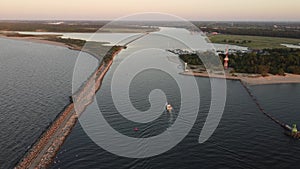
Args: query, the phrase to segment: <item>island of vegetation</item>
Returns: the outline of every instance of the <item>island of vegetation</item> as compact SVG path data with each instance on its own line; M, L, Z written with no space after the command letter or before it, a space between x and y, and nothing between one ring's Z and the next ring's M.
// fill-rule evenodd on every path
M225 70L225 74L228 79L241 79L251 84L259 84L282 83L300 83L300 49L280 48L274 48L276 49L253 50L247 53L233 53L228 55L229 59L229 69ZM199 53L194 53L190 54L179 54L180 59L188 65L189 71L184 74L190 74L207 77L208 75L202 61L199 56ZM224 53L219 55L221 63L223 63L223 61L226 56Z

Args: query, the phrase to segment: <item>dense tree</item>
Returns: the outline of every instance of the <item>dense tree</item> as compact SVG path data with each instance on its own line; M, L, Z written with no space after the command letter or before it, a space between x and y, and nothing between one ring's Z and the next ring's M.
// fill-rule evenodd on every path
M235 72L246 73L250 73L261 74L266 77L269 73L273 74L284 75L285 73L300 74L300 49L264 49L266 50L253 52L245 54L240 53L229 55L229 67L233 67ZM180 55L181 59L191 65L201 65L202 62L198 55L194 54L190 55L186 54L184 55ZM220 55L220 60L223 61L225 56L226 55ZM202 59L209 58L207 54L207 56L201 56ZM207 64L210 61L206 61Z
M229 56L230 60L229 62L229 66L235 69L236 72L247 73L258 73L263 75L267 75L268 73L275 74L284 75L285 71L287 73L300 74L300 50L294 49L266 49L262 52L254 52L246 54L234 54ZM221 56L221 60L222 59L226 56Z

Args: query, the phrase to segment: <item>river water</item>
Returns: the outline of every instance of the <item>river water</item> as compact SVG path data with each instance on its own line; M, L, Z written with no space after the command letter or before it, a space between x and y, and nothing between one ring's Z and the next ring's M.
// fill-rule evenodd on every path
M195 122L185 138L173 148L162 154L147 158L131 158L118 156L98 146L85 132L89 126L83 126L78 122L60 150L51 168L162 168L282 168L298 168L300 161L300 142L284 135L280 127L261 113L247 93L238 81L227 81L227 96L225 110L219 125L215 132L206 142L199 144L198 140L210 107L212 93L210 80L206 78L182 76L182 80L186 81L195 80L200 94L200 107ZM0 39L0 61L1 79L0 88L1 93L0 102L0 126L1 132L0 139L1 145L0 150L0 168L13 168L14 165L27 149L68 102L72 89L72 78L74 66L79 53L62 47L19 41ZM125 100L121 103L123 107L130 109L132 105L140 111L147 111L151 106L148 99L150 91L154 89L160 89L165 93L168 100L174 107L174 115L171 119L169 114L164 113L153 122L143 124L129 121L119 114L113 100L111 90L113 76L130 54L149 46L156 48L164 49L176 47L177 43L157 43L156 36L150 35L131 44L116 57L112 66L105 77L101 88L96 96L98 105L105 118L114 129L127 136L138 138L145 138L159 135L167 130L174 122L178 116L182 101L180 87L172 77L165 73L156 69L146 70L136 76L129 87L131 103ZM250 86L250 89L264 109L282 121L290 124L295 123L300 125L300 84L281 84L276 85ZM146 51L142 54L149 55L145 62L174 66L180 72L182 68L176 56L162 50ZM128 150L125 143L117 137L110 144L119 145L121 149ZM134 62L126 62L128 71L134 69L138 63ZM175 32L171 30L169 35L184 33L176 28ZM195 107L189 107L183 112L187 114L193 111ZM97 111L95 107L91 105L86 112L93 112ZM191 102L195 99L192 94L185 102ZM159 142L164 146L170 144L167 142ZM92 57L81 53L81 57ZM133 127L138 127L139 131L134 131ZM193 37L185 37L189 40ZM125 75L120 79L126 79ZM197 45L192 47L197 49Z
M298 155L300 151L300 142L284 135L283 129L261 113L247 93L238 81L227 81L227 96L225 110L219 125L213 135L205 142L201 144L198 141L200 133L203 127L210 108L212 97L211 81L206 78L183 76L181 80L188 81L195 79L200 95L200 109L191 130L181 142L171 149L161 154L147 158L131 158L117 155L116 151L107 151L114 147L126 153L131 151L137 153L129 155L145 155L144 152L153 153L150 146L145 148L142 144L149 144L149 142L138 142L135 150L131 150L131 143L125 142L119 134L137 138L148 138L164 133L170 126L174 125L174 118L176 119L180 110L189 115L194 110L194 106L181 110L182 97L181 88L174 79L165 72L150 68L137 74L129 86L129 94L130 102L124 98L119 104L126 110L131 110L132 106L141 111L147 111L152 106L148 99L151 90L160 89L165 93L167 99L174 107L173 117L163 112L161 116L152 122L143 124L130 121L120 115L112 93L112 82L118 71L124 72L122 76L117 76L122 81L129 77L122 68L122 63L126 64L126 69L128 73L144 61L128 62L128 57L136 58L141 57L148 64L144 65L162 64L166 66L172 65L182 71L181 63L172 54L162 51L147 51L148 48L155 48L166 49L178 45L162 39L158 42L155 35L150 34L142 39L130 44L128 48L117 55L111 68L105 77L100 91L96 95L97 105L92 104L86 111L82 120L76 126L62 147L56 158L52 168L171 168L249 168L299 168L300 159ZM264 109L279 119L289 124L295 123L300 125L300 118L299 114L300 84L281 84L279 85L249 86L251 90ZM104 120L96 124L95 120L98 110L98 106L105 119L113 129L120 132L110 136ZM168 35L185 34L183 39L193 43L193 36L179 29L164 29ZM157 147L169 146L178 137L170 138L170 140L157 142ZM100 145L95 135L110 138L109 143ZM121 88L127 87L121 82L116 90L120 91L119 97L126 95ZM196 99L192 93L184 102L191 103ZM180 136L182 130L174 131ZM198 47L194 42L193 50ZM88 119L89 113L94 114ZM136 126L139 131L133 131ZM198 43L204 43L201 39ZM99 130L94 126L100 126ZM182 124L182 128L187 127Z

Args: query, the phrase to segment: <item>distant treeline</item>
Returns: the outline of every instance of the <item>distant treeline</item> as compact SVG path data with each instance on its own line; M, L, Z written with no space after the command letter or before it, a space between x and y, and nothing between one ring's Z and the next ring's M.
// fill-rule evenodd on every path
M185 27L192 30L197 27L206 32L218 32L224 34L241 35L258 36L281 37L292 38L296 38L300 39L300 22L202 22L198 21L192 22L175 22L173 21L169 22L149 21L145 22L137 21L131 21L122 22L120 21L116 24L121 24L123 29L124 25L137 26L135 25L146 26L144 25L153 26L164 26L181 27ZM95 32L106 24L111 22L107 21L0 21L0 31L34 31L57 32ZM61 24L54 24L57 23L61 22Z
M300 30L292 29L271 29L253 28L246 29L244 28L231 28L221 29L205 28L203 29L202 27L202 31L209 32L217 32L222 34L239 35L256 36L273 37L292 38L300 39Z
M224 34L239 35L260 36L277 37L296 38L300 39L300 22L193 22L198 28L205 32L216 32Z
M81 24L69 24L71 23L65 24L50 24L43 22L0 22L0 30L3 31L34 31L53 32L94 32L96 31L104 25L102 24L87 24L89 25Z
M45 32L64 32L93 33L97 31L101 28L102 33L103 32L128 32L132 33L141 32L145 32L158 31L154 28L150 27L141 27L142 23L139 22L139 25L136 25L130 22L125 22L119 21L115 22L103 21L0 21L0 31L22 31Z

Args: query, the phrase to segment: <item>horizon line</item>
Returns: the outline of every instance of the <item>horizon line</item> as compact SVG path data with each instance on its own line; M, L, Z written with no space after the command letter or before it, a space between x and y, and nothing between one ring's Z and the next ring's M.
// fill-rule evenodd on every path
M98 19L0 19L0 21L103 21L110 22L115 20L113 19L102 19L104 20ZM300 20L258 20L237 20L196 20L192 19L186 21L195 22L299 22L300 24ZM179 20L150 20L146 19L148 20L122 20L125 21L129 21L142 22L140 21L147 22L182 22Z

